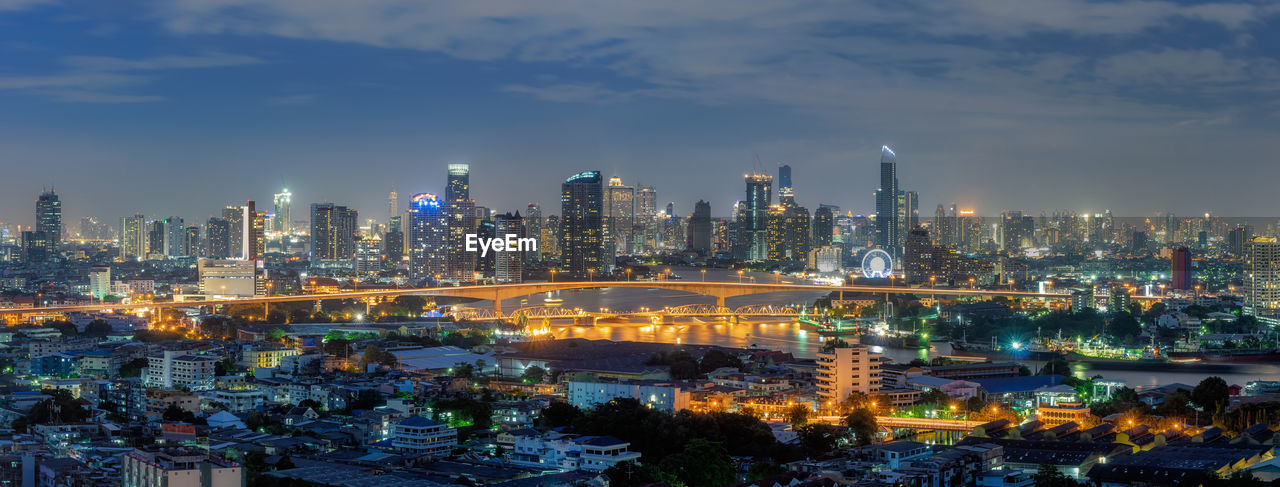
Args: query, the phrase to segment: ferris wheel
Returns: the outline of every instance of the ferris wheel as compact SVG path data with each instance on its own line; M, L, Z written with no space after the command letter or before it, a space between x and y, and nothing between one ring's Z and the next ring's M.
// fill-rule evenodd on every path
M885 278L890 277L893 273L893 265L892 258L889 253L881 249L873 249L864 254L862 261L862 271L864 276L868 278Z

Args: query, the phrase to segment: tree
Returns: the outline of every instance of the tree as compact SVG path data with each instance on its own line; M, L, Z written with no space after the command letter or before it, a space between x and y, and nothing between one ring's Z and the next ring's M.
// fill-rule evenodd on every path
M1041 464L1036 472L1033 476L1035 487L1072 487L1080 485L1051 465Z
M859 409L854 411L844 418L845 425L849 427L853 433L855 438L855 443L859 446L863 446L872 443L875 435L878 430L878 425L875 417L873 413L865 409Z
M545 379L546 374L545 370L538 366L531 366L525 369L521 377L522 381L526 383L540 383Z
M1046 363L1040 370L1040 375L1050 375L1055 374L1065 376L1071 376L1072 374L1069 363L1064 359L1060 357L1055 357Z
M614 487L638 487L656 484L662 484L673 485L676 480L674 476L666 473L655 466L650 464L640 465L632 461L625 461L617 464L601 472L609 478L609 486Z
M81 400L74 399L69 391L59 390L45 390L44 395L52 396L35 404L25 416L14 420L10 426L19 433L26 433L28 425L64 422L79 422L87 420L90 416L90 411L84 407Z
M177 422L194 422L195 418L193 413L180 407L175 404L170 404L162 413L163 420Z
M583 416L583 412L579 409L571 404L557 401L552 403L545 409L541 413L540 417L541 421L545 426L556 427L569 426L575 421Z
M822 455L836 449L840 441L846 437L839 427L821 423L805 424L796 430L801 446L807 456L814 457Z
M1117 339L1130 339L1140 334L1142 330L1141 325L1130 313L1121 311L1117 313L1111 322L1108 330L1108 334Z
M274 328L269 329L266 335L267 341L275 342L279 342L283 340L287 335L284 329L276 327L272 327Z
M663 458L659 463L660 470L671 474L689 487L720 487L734 483L734 471L731 457L722 444L701 438L694 438L688 442L680 453Z
M342 358L347 358L350 354L350 341L344 338L326 338L323 345L324 353L332 355Z
M123 364L119 367L118 374L119 378L127 378L140 377L143 369L149 366L149 361L145 358L135 358Z
M1225 407L1229 399L1229 387L1225 381L1221 377L1211 376L1201 381L1191 393L1191 402L1204 411L1211 413L1216 412L1219 407Z
M112 330L111 325L105 321L100 319L95 319L86 325L84 333L85 336L96 337L101 338L107 336Z
M802 425L806 424L810 412L810 408L808 404L795 404L788 409L787 414L788 421L794 425Z
M711 349L702 356L699 366L699 372L708 373L720 368L727 367L737 369L741 368L743 365L742 361L737 357L729 354L719 349Z

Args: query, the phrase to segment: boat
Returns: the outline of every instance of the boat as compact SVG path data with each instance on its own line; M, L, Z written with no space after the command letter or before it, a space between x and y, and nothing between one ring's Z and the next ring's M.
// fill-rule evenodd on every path
M551 307L557 307L563 305L563 299L558 297L554 296L552 292L547 292L545 297L543 300L544 305Z
M1275 349L1215 349L1213 350L1172 351L1167 354L1172 359L1187 360L1194 359L1198 361L1220 363L1243 362L1280 362L1280 352Z

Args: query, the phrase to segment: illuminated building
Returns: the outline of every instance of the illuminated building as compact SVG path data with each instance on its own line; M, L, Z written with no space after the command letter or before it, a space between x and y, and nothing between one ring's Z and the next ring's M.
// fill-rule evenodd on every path
M1111 312L1129 311L1132 298L1127 291L1126 287L1114 283L1110 291L1108 307Z
M1023 215L1021 211L1006 211L1002 216L1000 229L1001 237L999 241L1002 251L1009 253L1017 252L1021 249L1034 245L1034 218Z
M184 234L182 240L183 245L182 252L182 256L193 257L200 255L200 228L196 225L190 225L185 227Z
M101 299L111 294L111 268L107 265L95 265L90 268L89 275L89 290L92 297L97 299Z
M774 205L770 209L767 225L767 240L768 244L767 259L774 262L793 261L797 262L807 260L809 245L809 216L806 208L795 206Z
M880 354L874 353L866 345L853 345L835 348L830 352L821 352L817 354L817 371L818 393L823 399L837 405L853 392L872 394L881 389Z
M835 216L832 208L828 205L820 205L818 209L814 212L812 233L813 233L812 244L815 248L820 247L829 246L833 244L835 229L834 222Z
M257 295L256 274L256 268L252 262L238 259L200 259L197 263L200 294L205 295L232 297L251 297Z
M364 237L355 241L355 245L354 254L352 260L352 268L353 272L363 274L376 272L381 270L382 266L383 252L382 250L383 246L381 240L371 237Z
M21 233L22 259L23 263L41 263L46 262L51 258L49 241L51 237L46 232L40 231L24 231Z
M204 257L214 259L226 259L231 257L230 253L231 249L231 223L224 218L212 217L206 222L205 235Z
M772 177L765 174L754 173L745 176L746 184L746 198L742 203L739 225L740 236L744 250L743 259L753 261L761 261L768 258L768 225L772 194Z
M444 456L449 454L457 444L457 430L446 425L420 416L413 416L400 421L392 427L391 444L393 448L415 458L422 456Z
M601 273L612 266L612 254L606 257L603 236L603 190L602 179L599 171L585 171L567 178L562 185L561 197L562 215L558 231L562 265L569 278L589 278L592 273Z
M399 203L398 194L394 189L389 192L388 203L388 223L392 218L396 218L399 214Z
M1088 289L1073 291L1070 297L1070 305L1072 313L1080 313L1087 309L1093 309L1096 307L1093 289L1088 287Z
M191 391L209 390L214 388L215 373L214 369L217 358L213 356L203 355L194 355L186 351L170 351L148 356L148 367L144 368L143 381L147 387L165 389L175 389L184 387Z
M470 198L469 187L469 164L465 163L448 164L444 200L447 231L446 235L447 255L443 263L448 269L432 273L444 273L452 278L467 281L471 280L477 265L478 253L465 251L465 235L471 233L476 233L478 224L484 218L477 218L475 211L475 202Z
M1244 313L1262 318L1272 319L1280 317L1280 241L1275 237L1256 237L1243 244L1244 264Z
M356 210L330 203L312 203L311 208L311 222L312 262L346 262L354 258L355 252L355 244L358 233L358 214Z
M492 277L494 272L497 252L490 251L481 256L477 251L476 265L473 273L483 276ZM485 242L497 237L497 229L493 219L483 219L480 222L476 231L477 238Z
M543 224L543 218L541 210L537 203L528 203L524 220L525 227L524 231L526 236L542 240ZM542 243L539 241L539 248L525 253L525 261L532 263L541 261Z
M222 214L222 218L228 221L230 230L228 242L230 251L227 258L243 258L244 222L243 224L244 211L242 207L238 206L228 206L223 208Z
M252 258L248 260L258 261L261 260L265 252L266 237L265 236L265 225L266 217L264 212L253 212L254 201L249 201L248 207L250 210L248 214L252 216L251 220L252 225L247 236L252 244L249 248Z
M627 254L633 252L633 229L635 222L636 209L635 202L635 187L623 185L621 178L615 176L610 178L608 185L604 190L604 218L606 246L606 252L622 253Z
M636 223L640 233L636 236L639 251L652 251L657 247L658 231L658 216L656 188L654 186L638 185L636 192Z
M60 247L62 228L62 208L58 195L52 191L46 191L39 195L36 205L36 223L34 230L38 232L44 232L45 236L44 243L47 247L46 254L50 256L57 255Z
M824 273L832 273L841 272L842 266L842 248L828 245L812 249L809 253L807 265L808 269Z
M180 217L170 217L164 220L164 253L166 257L179 257L186 256L185 251L188 247L186 239L186 226L184 220Z
M298 349L267 345L249 345L243 350L240 365L250 368L277 368L285 357L296 356L302 354Z
M620 398L631 398L650 408L672 414L689 408L691 393L678 383L650 380L642 380L626 381L613 382L593 381L569 381L567 392L569 403L579 408L586 409Z
M880 186L876 194L876 245L894 256L898 255L899 237L897 232L899 228L898 187L898 182L896 174L896 154L887 146L882 146L880 169Z
M450 229L447 216L441 202L435 194L421 193L413 196L409 203L409 230L407 236L409 240L409 262L410 278L417 280L434 278L445 272L449 249L448 238Z
M213 455L200 448L194 447L167 447L156 450L148 450L136 449L132 452L121 456L122 487L152 487L156 486L177 487L224 487L241 486L245 484L245 472L241 465Z
M1171 268L1171 288L1177 290L1189 290L1192 286L1192 268L1191 253L1187 247L1177 247L1172 250L1170 258Z
M902 266L906 284L917 284L930 282L930 277L939 278L939 261L937 253L946 251L931 243L928 230L917 227L908 232L906 236L902 261Z
M899 190L898 197L898 229L896 234L901 245L901 241L909 231L919 225L918 193L914 191L909 191Z
M794 191L792 185L792 174L790 165L783 164L778 166L778 176L777 183L779 200L779 204L786 206L795 206Z
M523 263L525 259L524 252L510 249L500 252L489 252L494 258L494 279L497 284L522 282ZM509 213L498 215L495 219L495 238L504 239L509 235L513 235L517 238L522 238L526 236L523 219L518 212L514 214Z
M131 217L125 217L121 219L120 242L120 250L121 260L126 261L135 261L140 260L145 257L146 251L146 242L145 217L139 213Z
M273 221L273 227L275 232L283 234L287 234L292 231L291 212L291 205L292 195L286 187L281 193L277 193L273 195L274 210Z
M698 253L703 256L711 256L711 243L712 223L710 202L700 200L695 204L688 229L688 235L687 250Z
M385 257L385 261L389 263L394 267L400 263L404 255L405 240L401 216L392 216L389 222L387 231L383 237L383 253Z

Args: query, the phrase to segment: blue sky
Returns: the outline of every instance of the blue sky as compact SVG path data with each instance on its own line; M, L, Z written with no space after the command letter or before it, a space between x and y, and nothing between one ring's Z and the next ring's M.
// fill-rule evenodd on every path
M792 165L798 202L813 209L825 202L863 213L872 209L880 144L891 144L899 155L901 186L919 192L924 215L939 203L955 201L980 212L1107 209L1131 217L1163 211L1248 216L1276 215L1280 72L1280 5L1268 2L1189 3L1152 1L992 0L849 2L612 2L562 1L456 2L308 0L177 0L159 1L0 0L0 221L29 225L39 188L52 185L62 193L69 223L86 214L112 220L134 213L202 220L227 204L252 198L265 203L284 184L295 193L295 206L322 201L351 205L368 217L385 217L386 192L441 192L447 162L471 161L473 193L479 204L508 211L538 200L550 215L558 211L558 182L588 168L656 187L685 216L698 198L711 201L715 215L727 214L757 156L771 173L780 161Z

